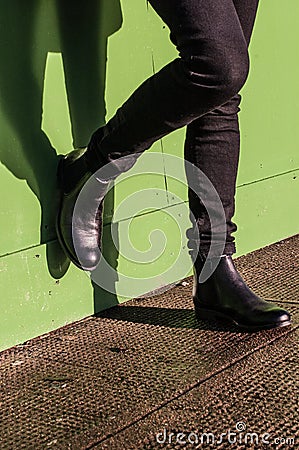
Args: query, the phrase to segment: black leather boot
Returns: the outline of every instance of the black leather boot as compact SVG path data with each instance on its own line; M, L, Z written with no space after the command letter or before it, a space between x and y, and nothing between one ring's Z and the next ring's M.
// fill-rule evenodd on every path
M103 198L108 189L109 181L105 181L93 178L91 189L87 189L89 194L85 202L80 202L80 206L74 215L74 208L80 192L86 182L92 176L93 170L91 169L87 159L87 149L79 149L73 151L61 159L58 166L58 180L60 192L60 207L57 215L56 226L57 235L60 243L66 254L73 263L78 267L84 270L93 271L97 266L101 257L100 247L102 220L102 216Z
M216 269L208 279L204 283L199 283L198 279L203 266L204 261L200 258L196 259L194 270L194 284L193 299L197 318L201 320L225 321L229 321L244 329L251 331L281 327L289 325L291 322L290 314L285 310L259 297L251 291L238 272L230 255L223 255Z

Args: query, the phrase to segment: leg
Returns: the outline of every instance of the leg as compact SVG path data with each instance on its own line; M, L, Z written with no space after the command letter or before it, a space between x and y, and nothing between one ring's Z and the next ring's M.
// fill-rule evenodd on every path
M236 10L232 0L150 0L150 3L170 28L172 40L176 45L180 56L142 84L121 107L104 128L94 134L89 148L92 161L97 153L100 163L112 161L123 155L141 152L148 148L158 139L172 131L188 124L227 101L236 94L244 83L248 72L248 56L247 47Z
M200 247L200 257L195 260L195 271L194 302L197 315L200 319L227 319L244 328L253 330L285 326L290 324L290 316L286 311L256 296L248 287L237 271L230 255L235 252L234 238L232 234L236 229L236 225L232 222L235 206L234 199L240 147L238 116L240 96L236 94L230 101L194 121L188 126L185 147L185 159L199 167L212 182L220 197L225 211L227 229L226 242L224 250L226 256L222 257L215 271L206 282L200 283L199 279L202 268L211 243L211 232L208 214L199 198L189 188L189 205L196 223L192 225L200 230L200 245L190 239L189 244L192 254L195 248ZM246 41L249 44L252 29L256 12L258 0L247 1L241 0L235 0L235 4Z
M235 253L234 237L232 233L236 231L236 225L232 220L235 209L235 189L239 158L240 136L238 119L239 105L241 99L240 95L236 95L227 102L218 108L193 121L187 128L185 147L185 159L201 169L210 180L216 189L222 202L226 218L227 230L227 236L224 252L228 254ZM211 241L210 221L207 212L200 200L190 188L189 193L189 203L193 218L197 222L192 225L200 230L200 250L205 256L208 252ZM249 45L259 0L233 0L247 46ZM198 247L198 243L193 243L190 238L190 248Z
M232 234L237 228L232 219L235 208L235 189L238 166L240 140L238 118L237 114L239 109L240 96L236 95L229 102L200 118L192 122L187 128L185 144L185 159L193 164L197 167L209 178L219 195L223 206L225 215L227 232L224 253L229 254L235 253L235 249L234 238ZM201 201L191 189L188 190L190 211L193 213L189 216L193 224L193 229L199 229L200 242L193 241L192 236L198 235L192 229L188 231L189 243L189 249L194 250L199 249L204 256L208 254L211 243L211 226L208 213ZM213 213L211 205L208 210ZM222 234L219 241L222 242Z

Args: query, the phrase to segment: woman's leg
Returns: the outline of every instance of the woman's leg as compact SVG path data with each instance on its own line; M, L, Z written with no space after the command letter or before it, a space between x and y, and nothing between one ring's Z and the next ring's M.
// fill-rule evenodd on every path
M149 0L152 6L170 28L171 37L179 52L179 57L143 83L121 107L104 128L95 133L88 148L93 161L96 153L101 163L109 162L125 155L141 152L148 148L158 139L172 131L184 126L201 116L221 105L237 94L244 83L248 72L248 57L247 46L233 0ZM132 163L137 158L132 155Z
M239 158L240 136L238 118L238 114L241 97L237 94L226 103L189 124L187 128L185 147L185 159L198 167L209 179L217 191L222 202L226 218L227 232L226 242L224 253L231 254L236 253L233 233L238 229L232 219L235 209L235 189ZM207 212L200 200L190 188L189 190L189 202L192 218L196 223L192 225L199 229L200 239L199 247L204 256L208 253L211 242L211 233L209 217ZM256 15L258 0L233 0L245 40L248 47ZM190 248L198 248L198 242L192 242L192 234L190 231ZM208 212L213 213L212 208Z
M198 167L209 179L218 192L224 209L226 220L226 240L223 257L221 257L217 268L205 282L201 283L200 278L211 243L211 226L207 212L200 199L189 188L189 201L192 221L195 221L189 242L192 256L199 249L199 255L195 260L195 269L194 302L197 315L200 319L227 319L246 329L257 330L285 326L290 324L290 316L288 312L260 298L250 290L235 268L231 255L235 252L234 238L232 234L237 229L232 219L235 207L235 189L239 158L240 136L238 120L239 105L241 97L237 94L224 104L194 121L188 125L185 146L185 159ZM234 0L236 9L247 45L249 44L258 4L258 0ZM194 229L199 231L200 242L191 241ZM209 204L209 213L217 215L217 211L213 211L213 206Z

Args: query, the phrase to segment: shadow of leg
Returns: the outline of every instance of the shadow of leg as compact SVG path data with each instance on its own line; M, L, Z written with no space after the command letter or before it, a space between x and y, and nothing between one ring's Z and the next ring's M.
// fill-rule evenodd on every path
M105 100L106 66L107 56L107 40L109 35L121 27L121 13L119 0L90 0L85 3L79 0L57 0L56 5L59 24L62 50L72 127L74 147L83 147L88 144L92 133L98 128L104 124L106 111Z
M109 308L118 304L118 300L116 292L117 288L118 274L117 274L119 251L119 238L118 223L108 223L103 227L102 246L102 255L109 268L108 272L104 266L102 271L101 266L101 261L98 272L93 275L92 276L94 292L94 312L95 314L104 309ZM109 192L105 200L104 209L104 215L109 210L109 221L112 220L114 201L114 186L109 191Z
M40 1L34 0L25 3L21 0L12 0L1 5L0 48L0 57L4 63L1 68L0 75L1 108L6 122L13 132L11 136L7 135L1 143L0 152L1 162L18 178L26 180L28 185L40 202L41 208L40 243L45 243L56 238L54 223L56 208L55 203L57 155L47 137L41 130L43 83L46 54L46 49L42 52L37 52L34 37L36 17ZM60 253L59 262L55 261L56 266L66 266L66 258Z
M119 0L90 0L85 3L79 0L56 0L56 7L59 26L62 52L71 119L74 148L87 146L93 132L105 123L106 108L105 103L105 93L107 50L107 40L109 36L119 29L122 23L122 18ZM93 282L94 294L94 308L95 312L118 303L115 288L116 279L109 279L109 290L102 289L97 283ZM112 241L111 233L106 225L104 229L103 244L103 253L111 267L115 270L117 266L118 251ZM105 210L109 209L113 216L114 200L113 189L105 201Z

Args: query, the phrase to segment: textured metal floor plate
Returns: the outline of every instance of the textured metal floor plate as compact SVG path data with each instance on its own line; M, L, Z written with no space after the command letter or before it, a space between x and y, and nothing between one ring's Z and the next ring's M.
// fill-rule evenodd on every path
M124 448L143 450L166 448L170 449L193 448L241 449L250 448L260 449L267 448L298 448L299 440L298 391L299 333L293 333L278 341L271 344L234 364L229 368L219 373L180 395L142 420L99 444L101 449Z
M103 313L98 317L89 318L13 348L0 354L0 449L69 449L106 448L110 449L157 448L175 448L173 442L166 446L155 441L155 434L165 429L179 432L207 430L218 432L233 427L237 421L243 421L254 431L259 423L261 428L276 436L280 431L287 436L298 435L297 395L298 381L298 339L295 332L299 324L298 273L299 235L238 259L237 264L245 279L258 293L285 305L293 316L293 327L250 334L197 322L192 308L190 279L161 295L131 301Z

